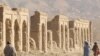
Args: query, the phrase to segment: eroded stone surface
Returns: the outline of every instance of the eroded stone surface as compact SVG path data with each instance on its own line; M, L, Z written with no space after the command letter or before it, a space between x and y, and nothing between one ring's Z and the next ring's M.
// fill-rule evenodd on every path
M29 18L29 14L28 9L24 8L11 8L7 5L3 4L1 5L0 6L0 55L4 56L3 55L3 50L6 45L7 40L8 41L11 42L12 46L16 49L17 53L18 56L49 56L70 56L75 53L75 54L78 53L76 56L81 55L83 49L84 41L88 41L90 45L92 41L91 32L91 22L87 20L79 19L71 21L70 20L69 18L63 15L56 15L51 21L47 21L48 17L48 15L46 13L38 11L35 11L34 15L30 17ZM80 51L81 52L76 52L76 51Z

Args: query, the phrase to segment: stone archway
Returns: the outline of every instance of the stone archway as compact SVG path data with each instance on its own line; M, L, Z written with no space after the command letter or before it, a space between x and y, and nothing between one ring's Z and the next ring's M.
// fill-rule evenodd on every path
M10 19L6 19L5 23L6 25L6 29L5 27L6 33L6 43L7 41L11 42L11 20Z
M19 45L20 47L19 43L20 45L19 40L20 40L19 35L19 27L18 22L19 21L15 20L14 25L14 38L15 36L14 40L16 52L17 51L21 50L18 48L20 48Z
M25 21L23 21L22 26L22 49L23 51L27 51L27 26Z
M42 24L42 49L44 52L45 48L45 26L46 25Z

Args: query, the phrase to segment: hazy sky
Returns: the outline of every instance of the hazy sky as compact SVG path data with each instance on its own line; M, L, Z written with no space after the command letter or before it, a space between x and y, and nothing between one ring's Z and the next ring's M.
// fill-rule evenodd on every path
M38 10L43 11L49 14L50 15L63 14L70 17L79 17L94 18L94 17L98 18L100 14L100 5L99 7L100 3L100 0L0 0L1 4L2 2L5 3L6 3L13 7L25 7L29 9L32 15L32 12L33 14L35 10Z

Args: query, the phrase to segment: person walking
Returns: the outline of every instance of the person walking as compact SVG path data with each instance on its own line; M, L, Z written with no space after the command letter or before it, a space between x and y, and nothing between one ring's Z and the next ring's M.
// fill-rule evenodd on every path
M93 46L92 51L94 52L94 56L98 56L99 52L99 48L97 44L97 42L95 42Z
M16 53L13 47L12 47L10 42L5 43L7 44L5 48L4 49L4 55L7 56L16 56Z
M89 56L90 52L90 48L88 42L85 41L84 46L84 56Z

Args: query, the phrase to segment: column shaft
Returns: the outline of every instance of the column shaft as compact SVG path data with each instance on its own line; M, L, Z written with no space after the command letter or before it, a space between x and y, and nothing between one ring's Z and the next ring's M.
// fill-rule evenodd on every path
M63 44L62 42L63 46L63 50L65 50L65 26L63 26L63 40L62 38Z

